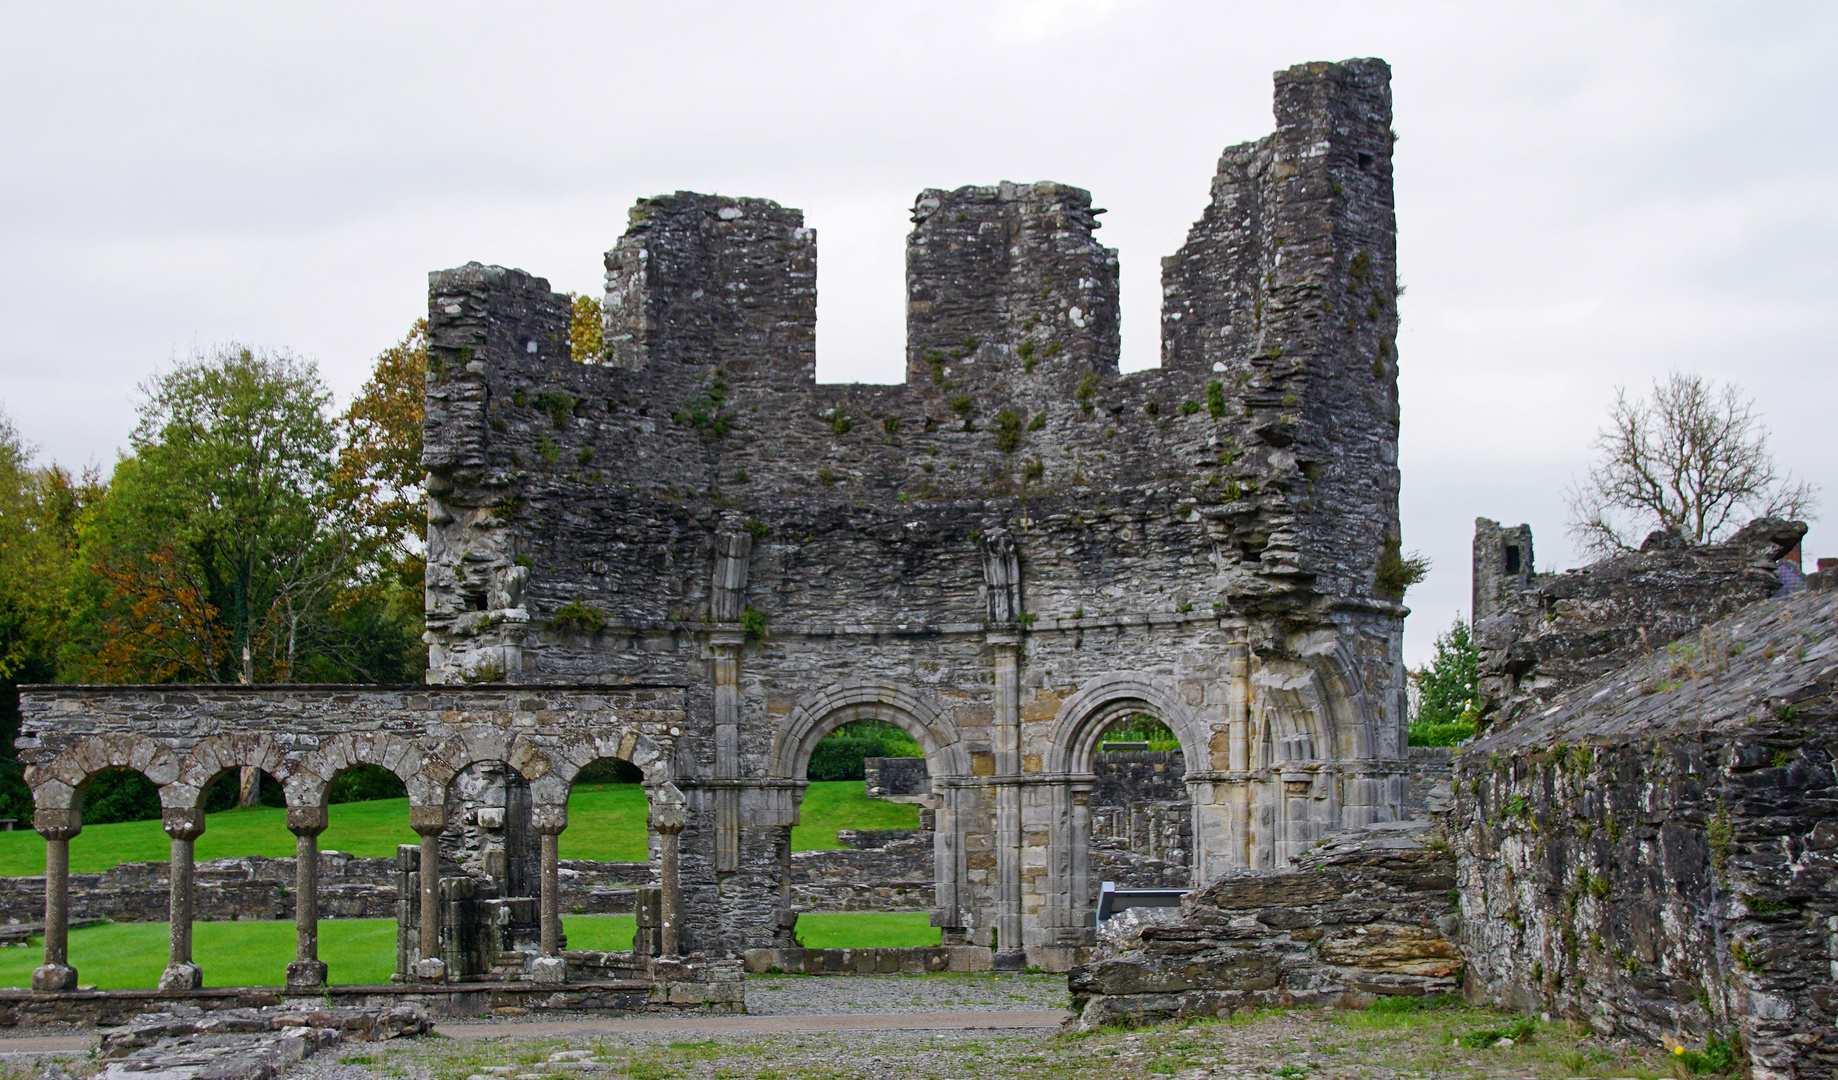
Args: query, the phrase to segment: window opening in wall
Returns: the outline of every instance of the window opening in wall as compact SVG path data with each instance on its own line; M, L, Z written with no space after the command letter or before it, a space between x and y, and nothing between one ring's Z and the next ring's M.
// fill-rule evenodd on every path
M937 809L921 744L901 726L885 719L865 718L841 724L818 741L805 768L809 784L801 798L798 824L790 830L789 883L790 907L798 912L795 939L806 948L913 947L939 945L942 932L929 924L935 888L934 834L928 824ZM848 856L827 854L847 850Z
M1505 573L1514 574L1520 572L1520 549L1518 545L1505 545Z
M1190 882L1192 800L1185 786L1186 757L1175 733L1160 717L1146 711L1128 711L1109 721L1098 740L1090 771L1097 777L1089 797L1089 871L1087 903L1095 907L1104 881L1123 889L1187 888Z
M647 817L649 807L642 770L628 761L610 757L593 760L576 775L568 797L568 826L558 838L561 864L574 873L563 874L559 905L567 949L656 954L658 942L636 940L640 930L638 916L646 890L655 890L660 885L649 844ZM658 933L648 916L645 928L653 939Z

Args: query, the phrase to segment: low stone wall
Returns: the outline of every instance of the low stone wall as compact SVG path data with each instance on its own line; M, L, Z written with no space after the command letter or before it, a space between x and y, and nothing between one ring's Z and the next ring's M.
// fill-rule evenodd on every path
M210 988L191 991L146 990L83 990L47 993L20 989L0 989L0 1028L27 1028L47 1024L110 1027L125 1024L144 1014L190 1009L214 1012L298 1004L379 1010L413 1007L434 1016L483 1016L502 1010L539 1011L598 1011L618 1013L668 1013L690 1009L702 1013L744 1013L745 968L740 960L701 957L653 958L614 954L584 954L567 954L572 972L578 955L584 967L611 968L606 958L624 956L630 961L617 966L637 977L552 984L528 982L470 982L435 985L404 983L329 986L306 997L288 997L280 987Z
M1838 596L1819 592L1755 604L1562 699L1521 723L1467 743L1456 764L1455 840L1458 846L1469 998L1519 1010L1547 1011L1654 1042L1723 1039L1742 1049L1751 1076L1765 1080L1838 1076L1838 971L1838 705Z
M307 1007L238 1008L208 1012L189 1006L175 1006L171 1011L140 1016L129 1025L102 1037L97 1053L106 1063L99 1075L104 1080L212 1078L224 1080L273 1080L299 1061L346 1041L380 1041L428 1034L432 1026L426 1013L412 1006L379 1009Z
M294 918L294 858L241 857L200 862L195 869L195 918L200 921L238 921L285 920ZM134 861L101 873L70 875L71 918L101 918L119 922L164 922L168 916L168 863ZM395 918L397 897L396 858L364 858L329 850L320 854L319 914L321 918ZM655 882L650 863L562 860L558 873L561 911L574 914L632 914L636 887ZM0 922L37 923L44 915L44 881L43 876L0 878Z
M1090 795L1090 805L1094 807L1126 807L1139 802L1187 803L1190 798L1184 780L1186 769L1184 753L1177 751L1131 751L1098 753L1093 756L1092 770L1097 779Z
M1411 816L1427 819L1446 813L1453 809L1452 777L1455 748L1411 746L1409 750L1409 805Z
M863 760L865 790L867 797L905 803L923 802L931 793L926 765L923 758L890 758L870 757Z
M783 972L793 974L918 974L986 972L992 970L993 952L990 948L974 946L934 946L906 948L808 949L794 948L750 949L745 954L746 971L753 973Z
M1237 871L1187 895L1178 914L1129 911L1105 924L1092 961L1071 971L1069 982L1081 1029L1110 1023L1221 1015L1246 1006L1362 1005L1382 996L1446 994L1457 990L1463 961L1453 939L1458 927L1450 896L1455 880L1455 858L1429 822L1380 824L1342 834L1303 857L1296 868L1279 872Z
M934 907L934 834L924 830L877 830L839 834L841 842L865 845L837 850L794 852L791 857L791 896L793 908L800 911L923 911Z

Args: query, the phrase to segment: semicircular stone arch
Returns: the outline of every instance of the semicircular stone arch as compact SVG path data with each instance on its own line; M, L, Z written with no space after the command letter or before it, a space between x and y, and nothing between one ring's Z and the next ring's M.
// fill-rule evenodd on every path
M581 770L598 760L610 758L626 761L644 772L646 787L652 788L675 779L671 764L671 748L660 745L642 732L635 729L614 728L601 734L565 737L561 744L549 751L550 771L543 781L532 781L532 800L538 805L566 805L575 778Z
M294 769L295 788L288 793L289 806L325 806L330 782L342 771L359 764L372 765L386 769L404 782L412 806L444 806L444 788L431 784L423 769L423 755L415 742L392 733L364 732L338 734L302 757Z
M198 809L209 784L225 771L247 767L258 768L270 774L281 785L288 805L299 805L295 798L295 771L299 762L288 757L285 748L268 734L225 733L205 737L189 750L180 761L176 783L162 789L162 805L169 809Z
M867 680L845 680L809 694L797 701L778 727L768 762L768 776L781 779L801 779L817 742L841 725L852 721L873 719L892 722L913 736L925 752L931 776L966 776L971 769L955 723L917 690L900 684Z
M1263 665L1252 675L1258 704L1254 727L1253 765L1273 766L1296 757L1345 760L1370 758L1375 755L1374 734L1368 721L1367 698L1354 676L1347 656L1337 653ZM1297 753L1298 745L1309 752ZM1291 740L1306 740L1306 745Z
M163 791L178 777L178 757L165 745L147 737L136 735L91 735L62 751L46 764L27 766L24 778L33 795L35 807L42 809L67 809L75 803L77 792L96 774L110 768L128 768L139 772Z
M1173 680L1145 673L1127 671L1102 673L1086 680L1060 707L1054 718L1045 767L1047 772L1070 773L1089 772L1100 736L1113 720L1132 712L1148 712L1166 723L1180 742L1190 770L1205 767L1210 760L1211 732L1197 711L1186 703Z

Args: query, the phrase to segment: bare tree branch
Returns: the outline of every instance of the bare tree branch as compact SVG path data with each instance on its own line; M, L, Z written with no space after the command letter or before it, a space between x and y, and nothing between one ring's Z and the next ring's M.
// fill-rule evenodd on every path
M1818 509L1817 488L1778 469L1767 447L1768 432L1750 400L1733 384L1720 385L1692 374L1673 372L1664 381L1655 381L1650 399L1630 400L1625 388L1618 388L1606 429L1599 431L1594 446L1600 456L1580 482L1574 481L1565 494L1571 516L1569 532L1584 550L1601 556L1636 549L1647 530L1671 529L1693 544L1711 543L1756 517L1804 518Z

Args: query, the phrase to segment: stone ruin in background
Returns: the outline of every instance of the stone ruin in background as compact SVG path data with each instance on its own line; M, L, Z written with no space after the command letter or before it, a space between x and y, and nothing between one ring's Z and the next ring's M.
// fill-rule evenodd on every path
M135 767L159 785L172 849L170 988L196 988L202 977L190 951L192 843L203 830L202 790L224 770L262 768L281 784L299 845L297 990L326 982L317 953L317 845L328 783L343 769L372 763L403 777L421 844L405 858L401 979L568 981L585 971L561 938L558 845L573 777L606 757L640 766L650 807L655 952L724 956L792 942L797 919L790 842L813 744L844 722L883 719L910 732L925 752L933 922L951 954L1065 970L1092 945L1093 836L1139 825L1093 819L1094 755L1107 727L1146 712L1180 740L1179 813L1141 827L1193 879L1287 867L1330 832L1408 815L1398 494L1397 305L1389 68L1377 59L1301 65L1275 75L1276 133L1226 150L1188 242L1163 262L1162 366L1118 373L1117 255L1094 238L1100 212L1084 190L1053 182L923 191L908 242L906 381L895 386L815 383L815 237L798 212L767 200L681 193L641 201L607 258L604 354L571 355L569 300L526 272L474 264L430 275L426 433L428 688L231 687L49 688L26 691L21 751L48 849L45 993L76 984L65 950L68 840L82 828L82 787L101 768ZM461 917L489 900L492 919Z

